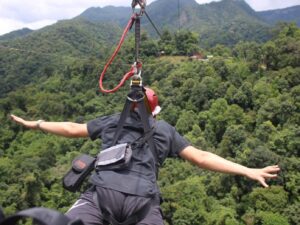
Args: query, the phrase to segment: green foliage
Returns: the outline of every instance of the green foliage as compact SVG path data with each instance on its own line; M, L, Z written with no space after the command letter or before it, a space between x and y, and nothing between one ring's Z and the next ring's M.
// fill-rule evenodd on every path
M261 223L263 225L289 225L288 220L284 217L277 213L265 212L259 212L257 216L257 220L261 222L257 222L257 223Z
M274 186L268 189L257 188L253 190L253 191L249 196L249 200L248 200L251 207L258 211L261 210L261 211L265 211L282 212L285 208L287 204L288 200L288 194L282 187L276 186Z
M149 85L157 91L163 111L158 117L169 122L194 145L201 149L211 151L249 167L262 167L278 163L282 170L277 179L268 181L272 187L267 189L258 188L255 183L243 178L204 171L182 160L167 160L160 171L159 182L165 201L162 206L167 224L248 225L290 224L294 225L299 224L299 193L300 181L299 142L300 106L299 51L299 29L291 24L286 24L277 32L277 36L265 43L258 43L246 41L240 42L231 48L218 45L211 49L200 50L216 55L207 61L190 61L186 55L199 50L199 37L194 33L184 30L175 34L165 30L161 41L151 40L145 32L142 36L141 57L144 62L143 72L144 84ZM87 21L76 20L61 22L43 31L32 32L22 38L4 42L9 46L23 48L25 52L0 50L0 96L0 204L7 215L28 207L41 206L57 209L64 213L72 204L79 195L66 192L61 185L61 179L68 169L73 158L81 153L97 154L101 143L82 139L67 139L23 128L9 121L9 114L14 113L27 119L40 119L64 121L86 122L96 117L121 111L129 87L122 88L112 96L99 93L97 84L99 71L103 65L102 59L107 52L112 52L111 45L116 37L114 27L109 33L99 32L106 27L98 23L96 28ZM116 62L109 70L104 82L105 87L115 86L125 72L129 69L133 59L134 40L129 36ZM93 38L86 32L87 27L95 29ZM161 50L165 51L165 56L156 55Z
M197 121L197 115L192 111L183 111L178 120L176 124L176 127L179 132L184 134L185 133L189 131L193 126L194 121Z
M173 55L191 55L200 51L199 42L198 34L190 31L179 31L173 34L172 34L167 30L165 30L162 35L162 37L158 42L160 50L162 54Z
M207 219L206 218L207 210L206 205L209 204L209 199L206 200L205 195L205 190L200 177L192 177L181 181L180 181L172 185L165 187L163 191L164 193L164 199L165 201L162 206L167 216L167 220L169 224L192 224L196 225L205 223Z

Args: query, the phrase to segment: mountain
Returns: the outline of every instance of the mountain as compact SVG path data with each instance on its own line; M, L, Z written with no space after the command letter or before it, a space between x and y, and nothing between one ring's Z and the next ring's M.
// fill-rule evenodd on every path
M300 5L296 6L290 7L283 9L272 10L257 12L257 13L262 19L271 24L275 24L281 21L288 22L296 22L296 23L300 28Z
M248 40L265 41L268 37L268 24L263 21L258 17L253 9L243 0L224 0L220 2L214 2L207 4L200 5L193 0L186 1L182 1L178 9L178 1L174 0L161 0L149 5L149 12L156 24L161 24L161 27L166 27L171 30L186 29L200 33L200 41L202 46L212 46L219 43L220 44L232 45L241 40ZM172 5L170 9L168 9L168 5Z
M78 16L70 20L64 20L52 25L36 31L32 31L27 29L13 32L0 37L0 46L2 47L0 53L0 96L17 88L21 84L27 84L39 77L47 76L57 68L63 68L66 63L75 62L79 60L94 57L101 59L105 57L119 38L124 26L130 18L132 11L130 7L116 7L111 6L102 8L89 8ZM201 47L210 47L218 44L233 45L241 41L253 41L262 42L268 39L271 26L243 0L226 0L200 5L194 0L157 0L147 6L147 12L160 30L167 29L172 31L185 30L189 30L199 34L199 38ZM142 21L142 28L147 30L150 35L155 34L153 27L147 19L143 16Z
M224 22L230 23L231 21L240 20L249 20L257 22L255 23L264 24L256 15L254 10L243 0L224 0L220 2L214 2L207 4L200 5L194 0L182 1L174 0L161 0L153 3L149 5L148 9L149 13L153 16L153 20L160 24L164 27L166 26L174 28L178 28L179 27L183 29L188 28L195 29L201 31L206 29L205 25L222 26Z
M4 35L0 36L0 40L11 40L17 38L23 37L27 35L32 32L33 32L33 30L26 28L24 28L19 30L13 31Z
M70 64L91 58L96 58L100 59L104 58L111 49L112 45L118 39L121 32L120 27L114 24L108 23L91 22L86 20L78 19L60 21L55 24L36 31L33 31L22 37L9 40L0 40L0 96L18 88L19 87L30 83L38 78L50 76L52 72L65 67L66 64Z
M199 33L202 46L212 46L216 44L228 44L232 45L241 40L248 40L263 41L268 38L268 29L269 25L261 19L251 7L243 0L224 0L220 2L213 2L208 4L200 5L194 0L158 0L147 6L147 12L155 24L161 29L167 29L172 31L176 31L180 29L190 30ZM118 24L123 27L130 17L131 13L131 7L109 7L88 9L77 17L91 21L104 22L113 22ZM155 34L155 31L149 21L145 18L142 19L143 27L149 34Z
M77 18L81 18L94 22L114 22L122 26L123 25L128 21L129 17L129 16L132 12L132 9L129 7L118 7L108 6L103 8L99 7L92 7L84 11L83 13L76 17Z
M9 40L2 40L0 43L5 46L7 44L11 47L16 48L20 48L27 51L38 52L45 52L48 54L61 54L65 55L76 56L89 53L95 55L96 53L96 49L101 49L110 43L113 43L117 39L116 35L121 31L119 27L113 24L100 22L102 23L78 19L74 19L72 20L66 20L60 21L53 25L48 26L44 28L30 33L17 40L13 39Z

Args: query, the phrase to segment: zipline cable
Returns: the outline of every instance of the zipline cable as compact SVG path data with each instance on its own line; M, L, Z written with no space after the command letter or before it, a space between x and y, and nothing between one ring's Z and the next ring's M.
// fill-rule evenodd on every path
M162 37L162 36L158 29L157 28L154 23L151 19L147 12L145 10L144 12L147 18L150 22L159 36L161 39Z
M181 26L180 15L181 17L180 12L180 0L178 0L178 29L180 32L181 28Z

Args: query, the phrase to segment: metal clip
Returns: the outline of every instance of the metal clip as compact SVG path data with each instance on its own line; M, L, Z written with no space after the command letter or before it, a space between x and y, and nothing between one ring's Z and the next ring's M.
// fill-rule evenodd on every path
M138 15L136 16L140 16L144 13L146 5L146 0L133 0L131 5L132 7L133 13L135 10L135 8L138 4L140 7L140 12L136 14Z
M141 77L141 65L139 68L138 65L139 62L134 62L133 66L134 68L134 75Z
M138 68L137 63L136 61L133 65L134 70L134 74L131 80L131 84L129 85L134 86L142 86L141 68Z

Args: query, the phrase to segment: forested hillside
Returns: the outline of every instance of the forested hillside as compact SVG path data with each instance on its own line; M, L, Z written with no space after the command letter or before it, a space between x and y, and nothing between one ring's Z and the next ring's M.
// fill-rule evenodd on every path
M270 38L271 27L277 23L282 22L295 22L299 25L299 6L290 7L285 9L272 10L259 12L254 11L244 0L224 0L207 4L199 4L194 0L186 0L182 1L174 0L158 0L150 4L147 8L148 13L156 24L162 29L167 29L171 31L176 31L181 29L193 31L198 33L200 41L202 47L211 47L217 44L233 45L241 41L250 41L263 42ZM113 22L123 27L128 19L131 9L130 7L114 7L111 6L107 7L99 8L94 7L88 9L77 17L88 21L107 22ZM153 36L156 34L149 21L143 19L143 27L147 32Z
M165 31L160 41L153 40L143 33L141 57L144 63L143 79L145 84L149 85L157 91L163 109L159 119L164 119L176 127L178 131L196 146L250 167L261 167L273 164L279 164L282 170L278 179L270 181L271 188L265 189L253 182L241 177L218 174L199 169L180 159L169 159L160 170L159 181L164 198L163 209L167 225L298 225L300 212L299 192L300 188L300 137L300 31L295 24L280 25L273 33L274 37L265 43L241 42L231 47L217 45L212 48L200 49L197 34L187 31L176 33ZM113 95L100 94L97 86L99 70L103 67L105 48L109 46L98 40L110 39L107 33L103 36L64 42L66 34L73 37L79 32L84 32L86 23L78 30L68 30L68 24L62 23L50 28L61 30L60 36L53 37L49 32L37 35L29 34L23 39L18 39L10 43L12 48L0 49L0 60L1 92L5 93L0 100L1 123L0 134L0 203L7 215L23 209L38 206L48 207L65 212L79 195L69 193L62 188L61 179L68 169L73 158L81 153L97 154L101 143L83 139L69 139L25 129L9 121L10 113L30 119L85 122L98 116L121 111L129 84ZM106 86L116 84L124 73L130 68L133 52L133 39L129 38L116 62L110 70L105 81ZM192 60L185 55L196 50L205 55L214 55L207 60ZM47 43L43 43L44 35L54 38ZM161 51L166 52L164 56L156 56Z
M121 31L120 27L110 23L104 23L90 22L85 20L75 19L71 20L61 21L52 26L46 27L37 31L32 32L23 37L14 38L9 40L0 40L0 97L5 95L9 92L14 90L21 85L28 84L42 77L47 78L51 76L66 65L77 62L79 60L89 60L93 58L97 58L103 60L110 50L113 43L115 43Z
M290 7L284 9L270 10L266 11L258 12L258 14L262 19L271 24L275 24L281 21L292 22L296 22L297 25L300 26L300 17L299 19L300 11L300 5L296 6Z
M0 39L1 41L4 40L9 40L22 37L25 36L30 33L34 31L32 30L27 28L23 28L23 29L18 30L10 32L10 33L2 35L1 37L0 35Z
M199 37L200 41L202 47L209 47L218 44L234 45L241 40L254 41L261 42L267 40L270 36L269 32L270 26L264 21L258 15L244 0L224 0L219 2L215 2L200 5L194 0L157 0L147 6L147 11L154 23L159 24L159 28L174 31L182 29L197 32ZM83 19L90 21L107 22L113 22L122 26L126 23L131 7L106 7L102 8L90 8L77 17ZM150 35L155 36L155 31L149 21L145 19L143 21L143 27Z

